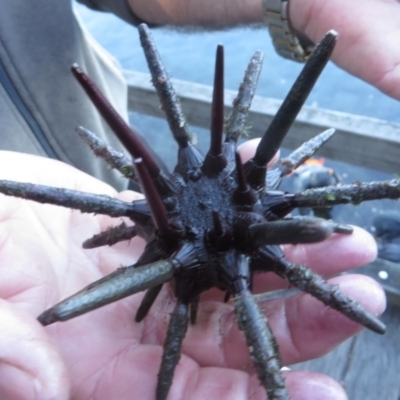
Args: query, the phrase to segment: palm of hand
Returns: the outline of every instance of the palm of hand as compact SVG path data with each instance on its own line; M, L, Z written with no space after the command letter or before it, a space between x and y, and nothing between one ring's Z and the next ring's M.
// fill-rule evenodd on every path
M165 288L145 321L139 324L134 322L134 316L142 295L136 295L70 321L43 328L33 319L46 308L122 265L131 265L143 248L137 239L110 248L83 250L80 243L110 225L112 221L107 217L88 215L62 208L0 197L0 297L0 325L9 327L0 333L0 358L10 369L0 368L3 383L0 387L1 398L80 399L126 399L130 398L153 399L163 340L173 301L169 288ZM221 303L222 293L213 292L206 295L206 300L199 309L199 322L189 330L170 394L170 399L262 399L266 395L254 376L243 337L236 327L231 305ZM279 343L284 363L292 363L323 354L361 328L306 295L300 294L286 300L273 300L263 305ZM287 255L298 262L306 261L324 275L332 275L370 260L376 254L372 239L359 229L350 237L332 237L326 242L308 246L287 247ZM2 176L12 179L55 185L62 179L62 187L112 195L116 194L110 187L70 167L53 161L4 152L0 162L9 171ZM292 399L343 399L344 393L334 382L320 375L302 372L290 372L287 376L287 386L297 388ZM384 309L384 298L379 288L366 278L352 279L341 277L336 280L342 282L346 291L365 304L369 311L379 313ZM257 283L257 291L282 287L282 281L261 275ZM126 192L122 197L132 199L134 195ZM340 331L331 329L334 324L342 327ZM46 179L40 179L41 171L46 171Z

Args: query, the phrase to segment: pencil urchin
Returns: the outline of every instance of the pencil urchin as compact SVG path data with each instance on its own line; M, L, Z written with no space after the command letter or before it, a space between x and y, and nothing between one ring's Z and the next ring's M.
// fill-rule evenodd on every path
M176 299L176 306L171 316L165 339L155 398L159 400L166 399L172 382L175 368L180 358L181 347L189 322L195 323L199 298L204 291L216 287L225 292L225 300L233 297L238 325L244 334L259 378L270 400L290 399L282 376L277 344L265 318L259 309L251 293L252 283L255 273L274 272L293 286L311 295L355 321L382 335L385 331L385 325L358 304L305 266L295 265L286 260L280 246L287 243L295 244L322 241L333 233L351 234L352 227L313 217L290 217L289 212L298 207L323 207L375 199L400 197L400 185L398 180L335 186L291 194L277 190L281 180L315 153L333 134L333 130L327 130L304 144L272 169L265 167L275 154L333 50L337 34L329 31L316 47L264 135L253 158L243 164L236 149L238 139L245 128L246 119L262 63L262 52L256 52L250 62L231 113L225 122L223 111L223 46L217 48L211 123L211 146L205 157L193 144L177 98L146 26L140 25L139 32L154 84L171 130L178 145L178 161L174 172L169 173L160 168L132 130L118 115L87 75L75 64L72 71L102 115L126 147L134 161L108 147L85 128L79 127L77 131L98 155L133 181L141 185L145 199L128 203L105 196L30 184L0 181L0 191L8 195L59 205L87 212L130 218L135 224L133 228L123 224L98 234L84 243L85 248L109 245L140 235L147 243L143 253L135 265L120 268L52 307L37 318L44 325L64 321L140 291L147 290L136 315L137 323L144 319L164 284L171 281Z

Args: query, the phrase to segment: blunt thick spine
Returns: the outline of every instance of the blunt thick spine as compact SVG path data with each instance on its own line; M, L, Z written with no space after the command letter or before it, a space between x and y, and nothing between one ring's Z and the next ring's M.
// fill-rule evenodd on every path
M187 123L182 111L179 99L171 83L170 78L163 64L162 60L152 37L150 30L145 24L140 24L138 28L141 43L152 78L153 84L157 92L161 105L162 110L165 112L166 118L173 135L180 148L185 148L192 140L192 136L189 132Z
M329 220L314 218L306 218L271 221L250 226L248 230L249 244L257 247L266 245L287 244L313 243L322 241L331 236L334 232L338 232L338 225ZM345 230L343 226L339 231L341 233L352 233L351 229Z
M91 213L108 215L114 217L130 216L133 209L132 205L106 195L101 195L88 193L69 189L58 188L42 185L4 180L0 180L0 193L16 197L27 200L32 200L40 203L56 205L78 210L84 213Z
M243 290L235 295L234 301L236 316L240 329L244 332L248 348L257 371L258 378L266 390L269 400L290 400L281 371L281 363L277 352L278 348L273 334L266 318L261 312L258 306L249 290Z
M349 319L362 325L377 333L382 334L386 332L386 325L376 317L367 311L357 302L344 294L338 286L327 283L325 279L308 268L304 266L295 265L283 259L277 263L274 270L277 274L288 280L290 284L311 295L330 307L338 311L349 318Z
M329 59L336 43L337 35L335 31L330 31L325 36L315 47L304 67L273 119L262 138L259 144L255 155L253 159L256 165L262 166L268 163L279 149L286 135L289 130L312 89Z
M137 231L135 226L127 226L124 222L119 225L115 227L110 228L105 231L95 235L91 238L88 239L83 242L82 247L85 249L90 249L99 247L107 245L107 246L111 246L119 242L131 239L137 235Z
M320 188L309 189L299 193L288 196L294 207L311 207L311 208L332 206L342 204L360 204L360 202L383 199L400 199L400 179L392 179L392 180L373 182L357 182L350 184L339 184L335 186Z
M187 331L188 325L188 305L179 301L172 313L163 347L163 354L160 369L158 374L158 378L156 392L156 400L164 400L167 398L172 382L176 366L178 363L181 356L181 349L182 343Z
M302 165L305 161L314 155L316 151L322 147L335 133L335 129L331 128L323 132L306 142L296 149L288 156L280 160L281 175L286 176L290 174L297 168Z
M246 70L244 78L239 88L238 95L234 100L232 110L226 121L226 136L225 141L228 142L232 141L232 142L236 143L240 137L247 131L247 119L251 105L256 89L263 62L264 55L262 51L257 51L251 59Z
M38 319L44 326L57 321L65 321L83 314L154 286L159 285L172 279L174 272L174 266L169 261L159 261L152 264L146 265L139 267L130 267L124 268L112 274L110 280L105 277L100 279L100 283L95 282L82 290L57 304L39 316Z
M85 142L88 145L95 155L101 158L106 161L109 166L113 169L117 169L123 176L137 183L137 179L135 175L135 170L133 165L132 160L127 157L122 153L115 150L99 138L93 133L87 129L80 126L76 128L76 132Z

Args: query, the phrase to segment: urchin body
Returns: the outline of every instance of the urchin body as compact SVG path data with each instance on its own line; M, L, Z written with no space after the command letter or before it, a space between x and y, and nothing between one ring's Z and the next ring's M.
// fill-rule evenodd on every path
M195 323L200 295L214 286L225 292L226 302L232 295L239 327L244 333L260 382L265 388L269 400L288 400L289 396L281 372L278 348L265 316L260 311L251 293L252 283L256 272L274 272L293 286L312 295L349 318L379 333L384 333L385 326L361 306L305 266L297 266L286 260L280 245L322 241L333 233L351 234L351 227L312 217L291 218L289 214L295 207L323 207L359 201L363 199L400 198L400 184L398 180L366 184L340 185L291 195L277 190L282 179L298 167L333 135L333 130L328 130L307 142L270 170L266 166L279 148L288 130L332 52L336 39L335 32L329 32L316 48L262 139L253 158L243 164L236 149L238 139L246 129L246 119L262 62L262 54L257 52L250 63L231 114L225 122L223 112L223 48L218 46L211 120L211 147L204 157L193 143L177 99L146 26L141 25L139 31L154 83L173 135L179 147L177 165L173 173L162 170L137 138L135 134L116 113L94 84L78 66L73 66L73 72L98 109L131 154L134 161L108 147L84 128L78 128L78 133L98 155L130 179L141 185L146 199L127 203L109 197L74 191L0 180L0 192L10 195L116 217L129 217L135 224L134 228L123 224L95 236L84 243L85 248L111 245L138 235L145 239L146 247L136 264L119 269L90 285L41 314L38 319L44 325L69 319L143 290L147 290L136 314L136 322L142 321L155 301L164 283L171 282L177 300L167 331L155 398L159 400L167 398L189 322Z

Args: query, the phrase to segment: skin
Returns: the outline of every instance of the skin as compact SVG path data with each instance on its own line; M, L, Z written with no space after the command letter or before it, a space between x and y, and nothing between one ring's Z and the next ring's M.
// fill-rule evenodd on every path
M167 284L145 320L138 324L134 322L134 316L143 294L138 294L72 320L43 328L34 318L48 307L122 265L131 265L143 249L143 241L136 239L107 248L83 250L80 244L87 238L120 221L53 206L39 204L0 195L0 338L0 398L9 400L126 399L136 398L154 400L156 380L168 317L175 304L170 288ZM183 354L177 368L169 399L265 400L265 391L260 386L254 373L243 336L236 326L232 304L222 302L223 294L215 290L205 295L199 309L198 323L190 327L183 345ZM267 316L280 347L283 363L287 365L323 355L351 336L360 331L361 327L307 295L299 294L289 298L262 302L260 306ZM0 152L0 178L33 182L110 195L126 200L137 199L138 194L131 192L117 193L109 186L71 167L56 161L10 152ZM304 263L325 276L332 276L373 260L376 254L375 241L366 231L356 228L352 236L334 235L322 243L304 246L286 246L285 252L292 261ZM285 372L286 382L293 400L342 400L347 398L339 384L320 374L302 371ZM359 301L370 313L381 314L385 307L385 296L377 283L364 276L346 275L332 279L332 283L339 284L345 293ZM257 292L283 287L282 281L259 273L256 284ZM253 153L255 145L248 142L242 152Z
M400 53L399 49L400 35L400 9L398 0L356 0L352 1L342 0L329 1L323 0L290 0L289 16L291 23L294 28L308 37L315 43L319 41L328 30L335 29L339 34L339 40L332 57L333 61L347 71L373 85L390 96L400 99ZM149 0L145 1L129 0L132 10L145 21L157 24L188 25L201 25L207 28L219 28L251 23L263 23L263 12L260 0L221 0L217 1L211 0Z

